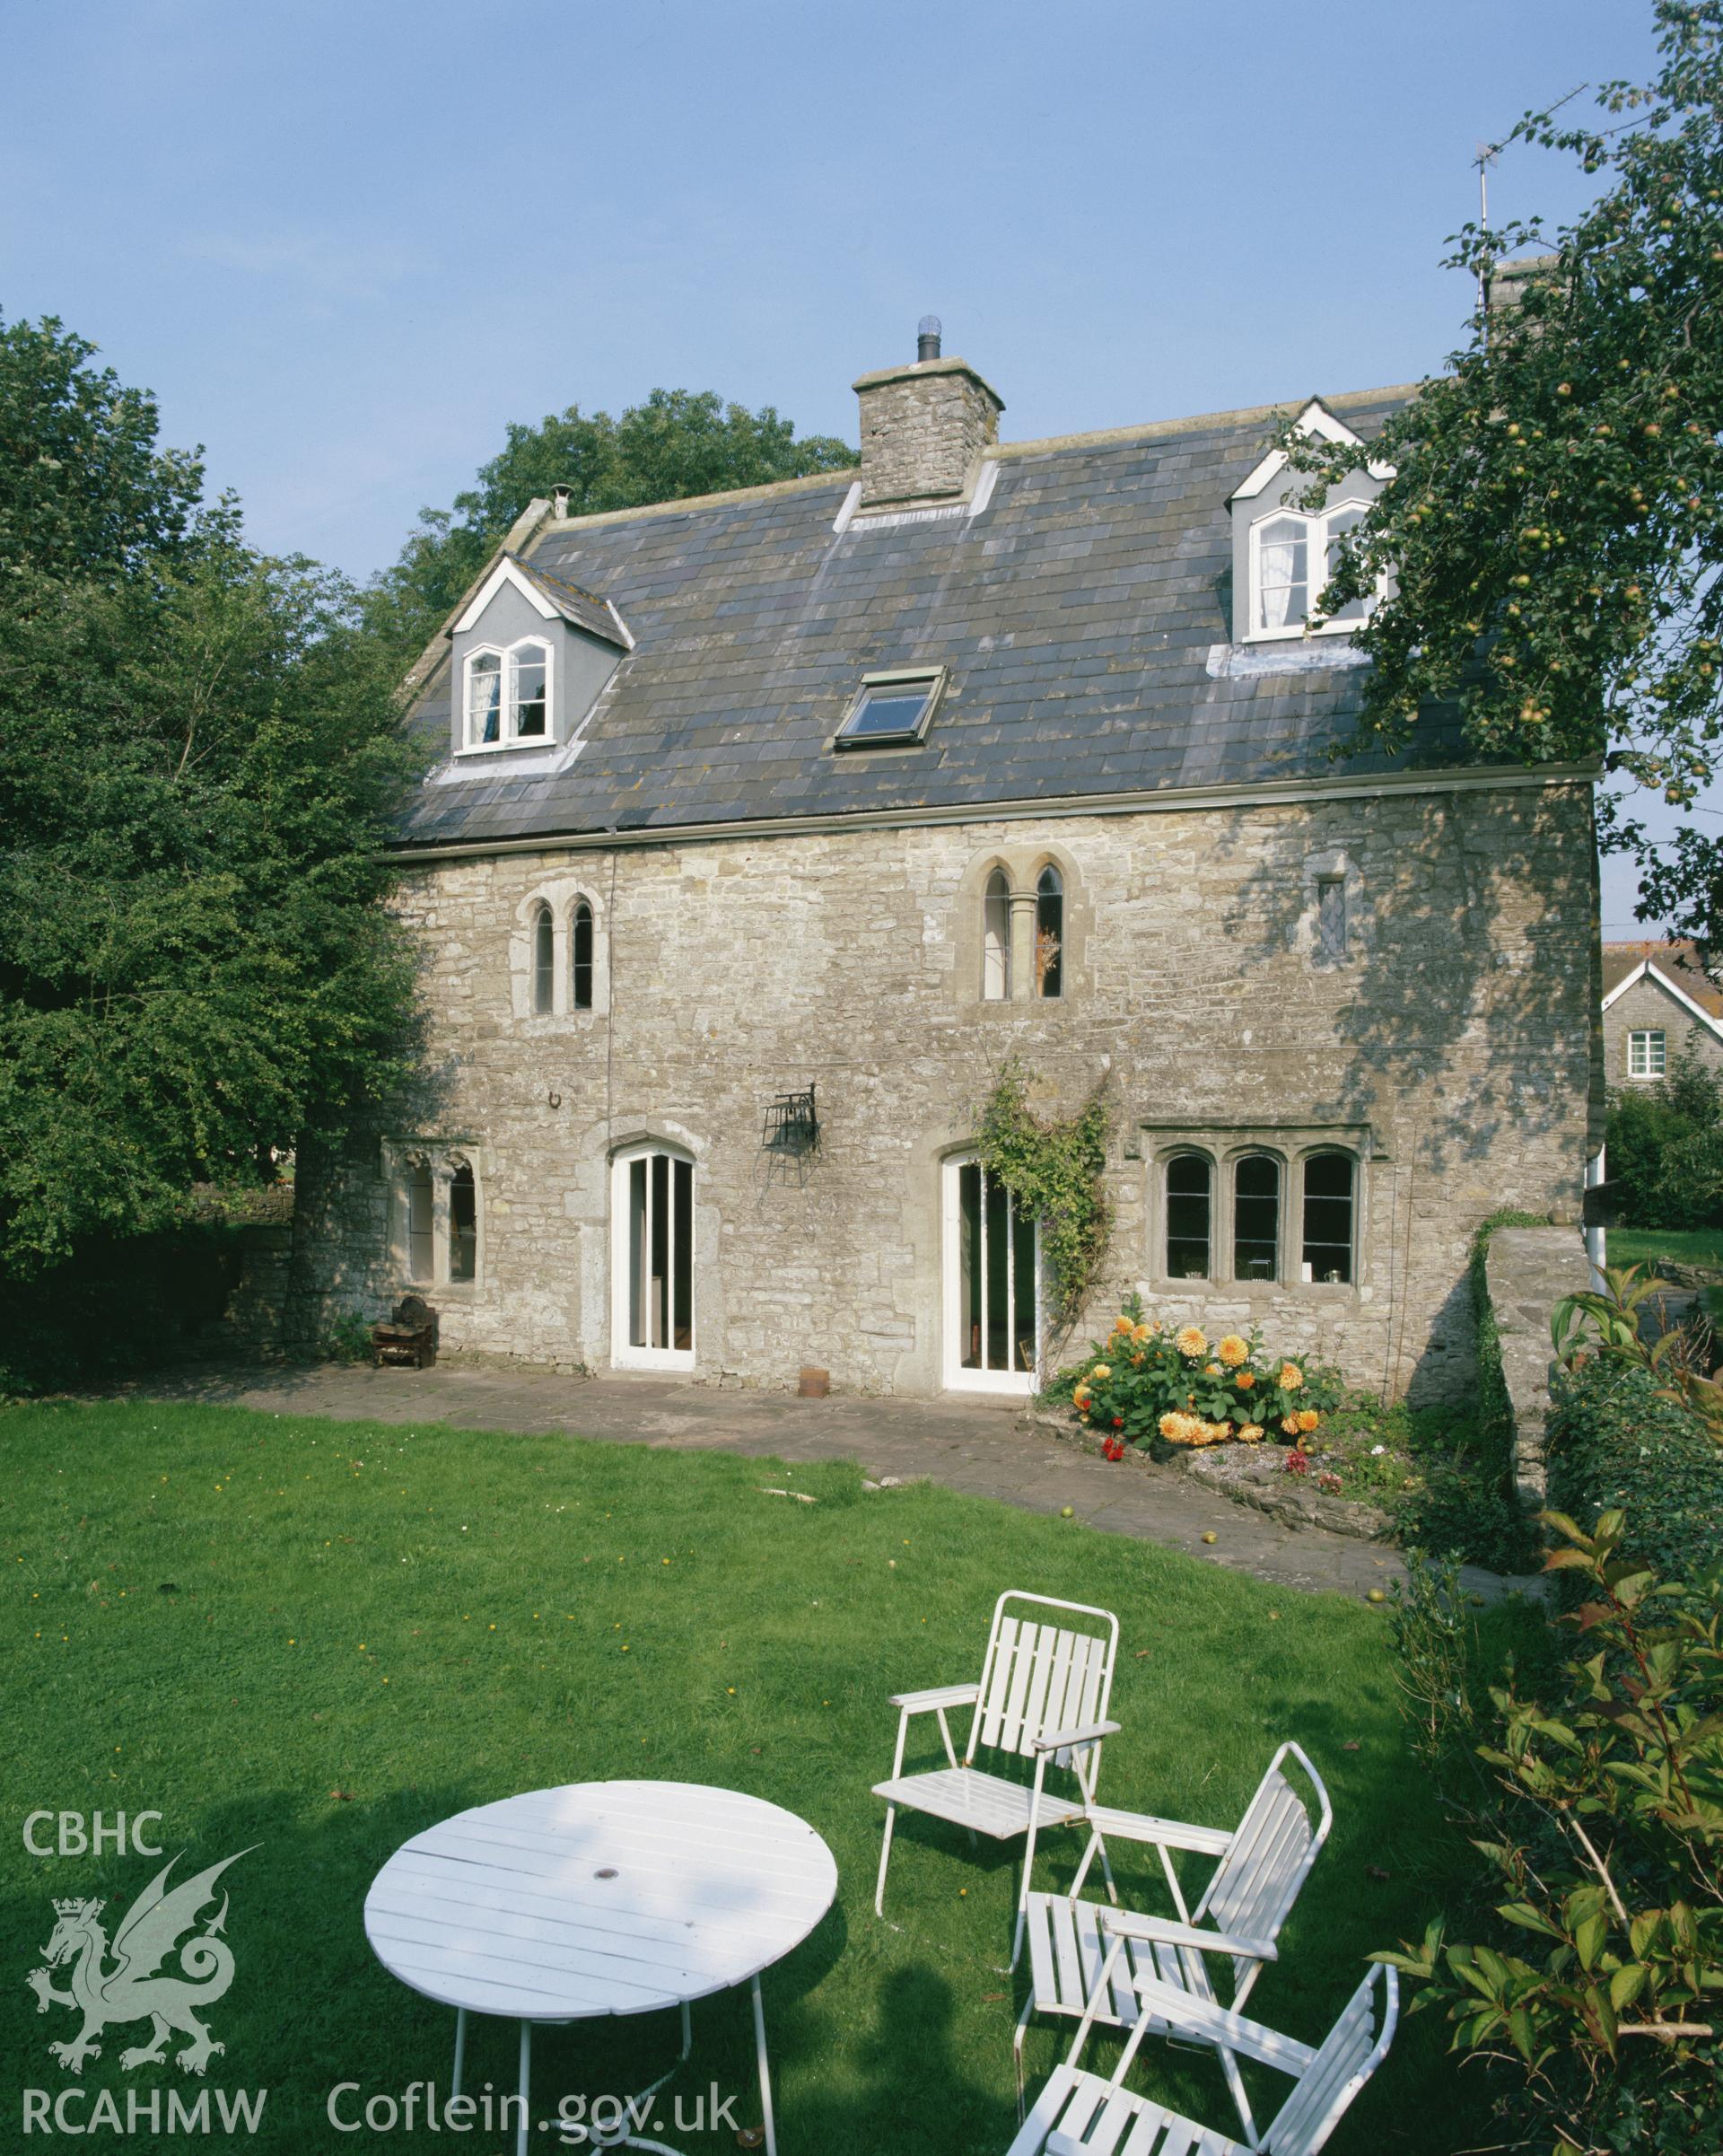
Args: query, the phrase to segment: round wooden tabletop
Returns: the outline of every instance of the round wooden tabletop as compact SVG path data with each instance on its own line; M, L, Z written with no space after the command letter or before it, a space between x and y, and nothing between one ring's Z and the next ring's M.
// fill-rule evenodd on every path
M815 1928L835 1897L838 1874L829 1849L811 1827L774 1803L725 1789L677 1782L615 1780L536 1791L466 1810L413 1837L392 1855L373 1881L363 1909L367 1937L382 1964L408 1986L445 2005L528 2021L631 2014L681 2004L745 1982L790 1951Z

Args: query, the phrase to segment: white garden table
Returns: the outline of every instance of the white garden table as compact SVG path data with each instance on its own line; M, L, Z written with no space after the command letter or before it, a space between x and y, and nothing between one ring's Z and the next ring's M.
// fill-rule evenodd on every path
M721 1788L670 1781L585 1783L529 1792L461 1812L406 1842L379 1872L365 1900L365 1933L382 1965L416 1992L458 2011L453 2092L459 2095L468 2012L520 2021L520 2156L529 2149L531 2028L678 2007L682 2016L682 2061L689 2055L689 2003L745 1983L750 1984L766 2152L776 2153L759 1975L810 1933L835 1898L837 1869L827 1845L808 1824L771 1802Z

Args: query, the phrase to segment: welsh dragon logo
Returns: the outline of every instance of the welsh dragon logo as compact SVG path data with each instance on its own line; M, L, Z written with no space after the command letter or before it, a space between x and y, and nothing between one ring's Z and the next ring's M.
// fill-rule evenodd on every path
M179 1943L215 1893L215 1880L245 1850L170 1888L175 1857L145 1889L119 1924L111 1947L100 1917L106 1904L101 1899L56 1899L56 1928L43 1950L45 1966L30 1972L27 1981L37 1994L39 2013L57 2003L83 2011L83 2026L73 2040L50 2042L49 2050L74 2074L102 2049L95 2038L106 2026L147 2019L153 2023L152 2040L121 2052L119 2064L126 2069L163 2062L171 2030L191 2039L174 2057L180 2069L202 2076L211 2057L225 2050L196 2019L196 2011L220 2001L232 1985L235 1964L230 1946L220 1937L228 1912L228 1896L197 1936ZM70 1990L55 1989L50 1971L71 1962ZM182 1976L155 1974L160 1965L176 1948Z

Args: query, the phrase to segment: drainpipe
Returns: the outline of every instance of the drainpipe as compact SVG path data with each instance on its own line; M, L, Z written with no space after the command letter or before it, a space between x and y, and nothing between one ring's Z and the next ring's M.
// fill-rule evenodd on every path
M1606 1264L1606 1231L1603 1224L1587 1223L1585 1229L1586 1248L1592 1270L1592 1288L1600 1291L1603 1286L1603 1269ZM1596 1154L1586 1163L1585 1188L1588 1191L1602 1185L1605 1181L1606 1165L1606 1147L1601 1144Z

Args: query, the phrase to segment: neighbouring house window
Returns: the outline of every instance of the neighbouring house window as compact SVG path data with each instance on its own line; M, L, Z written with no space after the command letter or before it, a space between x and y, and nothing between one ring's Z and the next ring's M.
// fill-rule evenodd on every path
M1348 917L1345 880L1343 876L1319 877L1316 885L1316 919L1318 948L1321 957L1333 960L1343 960L1347 957Z
M468 741L475 746L498 743L501 737L502 710L503 662L499 653L484 653L475 655L469 663L468 677Z
M1036 884L1035 969L1036 995L1051 999L1062 995L1063 934L1063 886L1058 870L1050 864L1042 870Z
M1237 1162L1234 1173L1234 1277L1239 1281L1273 1280L1279 1275L1281 1172L1279 1161L1268 1154L1246 1154Z
M547 1014L554 1010L555 981L555 933L552 912L548 905L542 902L535 911L532 935L532 1008L535 1014Z
M1009 1000L1010 994L1010 888L1004 871L995 871L986 883L984 902L983 995L985 1000Z
M590 905L582 898L576 903L571 920L571 1007L576 1010L590 1010L593 1005L593 918Z
M1349 1284L1354 1278L1355 1163L1351 1154L1326 1152L1311 1156L1304 1164L1303 1186L1302 1275L1305 1281Z
M450 1180L450 1254L449 1278L453 1282L471 1282L476 1278L477 1234L477 1192L472 1168L463 1161L456 1166Z
M434 1191L430 1168L425 1162L414 1162L409 1166L407 1182L407 1231L408 1277L415 1283L432 1283L435 1277L434 1251Z
M1181 1152L1169 1161L1167 1168L1166 1275L1174 1279L1208 1279L1211 1266L1213 1166L1204 1155Z
M538 639L528 639L505 652L481 651L469 655L466 667L466 746L469 749L506 747L516 742L547 741L550 733L550 646Z
M1663 1030L1631 1030L1628 1037L1628 1074L1631 1078L1643 1080L1660 1079L1666 1074L1666 1036Z

